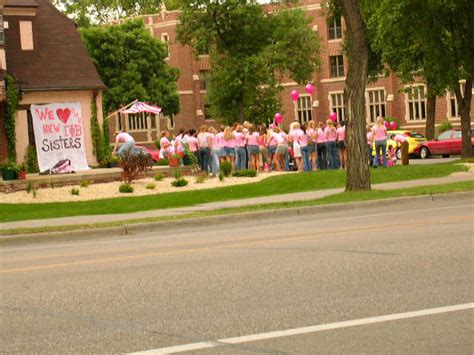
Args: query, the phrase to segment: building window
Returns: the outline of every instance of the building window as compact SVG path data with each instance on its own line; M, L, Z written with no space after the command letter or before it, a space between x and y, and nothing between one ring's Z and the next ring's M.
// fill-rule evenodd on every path
M20 31L21 47L22 50L34 50L33 37L32 22L30 21L20 21L19 24Z
M426 106L425 85L416 85L418 86L413 86L409 88L406 94L407 106L407 116L408 120L426 120Z
M343 77L344 75L344 65L343 58L342 54L337 56L330 56L331 77Z
M458 103L457 98L454 92L455 91L452 91L447 93L448 108L447 109L447 117L450 118L459 118L460 116ZM464 95L465 86L465 82L464 81L460 83L460 86L461 94Z
M382 88L382 90L367 90L368 118L368 122L375 122L378 116L386 117L386 107L385 92Z
M209 86L210 74L209 70L200 70L199 74L200 86L200 90L203 91L207 91Z
M305 123L311 120L312 118L312 103L311 96L309 95L301 95L298 99L296 111L297 113L297 118L300 123Z
M170 59L170 55L169 40L169 35L167 33L163 33L161 36L161 41L165 43L165 46L167 51L167 55L165 59Z
M331 93L330 96L330 112L335 112L337 115L337 122L341 122L345 120L345 113L344 94L342 93Z
M328 31L329 29L328 38L329 40L340 39L342 38L342 32L341 19L340 17L338 18L333 18L328 21Z
M128 117L128 131L146 131L148 128L148 122L147 115L144 111L140 113L134 114L129 114Z

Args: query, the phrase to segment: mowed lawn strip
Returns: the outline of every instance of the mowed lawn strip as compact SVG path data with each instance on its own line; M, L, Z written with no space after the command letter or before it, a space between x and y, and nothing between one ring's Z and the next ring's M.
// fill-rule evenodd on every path
M322 171L300 174L290 174L270 177L255 183L210 189L159 194L148 196L133 196L111 199L58 203L32 204L0 204L0 222L3 222L87 215L127 213L141 211L181 207L205 203L291 193L335 188L345 186L345 171L337 170L335 171ZM371 170L371 179L373 184L380 183L439 177L446 176L454 172L465 171L466 167L453 162L444 164L405 166L399 166L386 169L380 168Z
M317 200L298 201L277 203L272 203L207 211L194 212L184 215L180 215L157 217L93 224L89 224L66 226L31 228L23 228L8 230L0 230L0 235L30 234L35 233L60 232L65 231L90 229L95 228L101 228L143 223L174 221L179 220L244 213L292 208L301 208L321 205L349 203L378 200L384 200L403 197L409 197L427 195L438 195L450 193L472 192L474 187L474 181L463 182L438 185L417 187L391 190L379 190L365 191L342 193L325 197ZM8 241L2 240L0 243Z

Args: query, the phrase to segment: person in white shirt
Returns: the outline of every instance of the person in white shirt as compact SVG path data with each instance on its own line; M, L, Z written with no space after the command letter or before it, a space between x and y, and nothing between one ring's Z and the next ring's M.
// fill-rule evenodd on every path
M116 154L120 156L124 157L125 153L128 152L132 151L135 146L135 141L133 137L129 134L125 132L116 131L114 134L115 138L115 145L112 154ZM123 143L120 147L117 153L117 149L119 145L119 143Z

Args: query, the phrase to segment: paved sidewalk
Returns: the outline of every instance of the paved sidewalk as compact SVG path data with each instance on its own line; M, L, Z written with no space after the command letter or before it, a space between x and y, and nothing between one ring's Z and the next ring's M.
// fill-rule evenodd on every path
M209 203L178 208L154 210L123 214L97 215L57 218L40 220L33 220L14 222L9 222L0 224L0 230L4 230L20 228L30 228L103 223L146 218L189 214L195 212L215 210L226 208L241 207L261 204L311 200L318 199L343 192L345 188L337 188L332 189L268 196L262 197ZM376 184L372 185L372 190L389 190L414 187L436 185L469 181L474 181L474 173L461 172L450 175L452 176L437 178L403 181L390 183Z

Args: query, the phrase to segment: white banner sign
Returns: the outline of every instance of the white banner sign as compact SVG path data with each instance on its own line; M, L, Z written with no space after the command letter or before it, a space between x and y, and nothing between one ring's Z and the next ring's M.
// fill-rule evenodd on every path
M86 158L84 137L83 122L80 103L56 103L45 105L31 105L31 109L39 167L41 172L62 173L85 170L89 169Z

